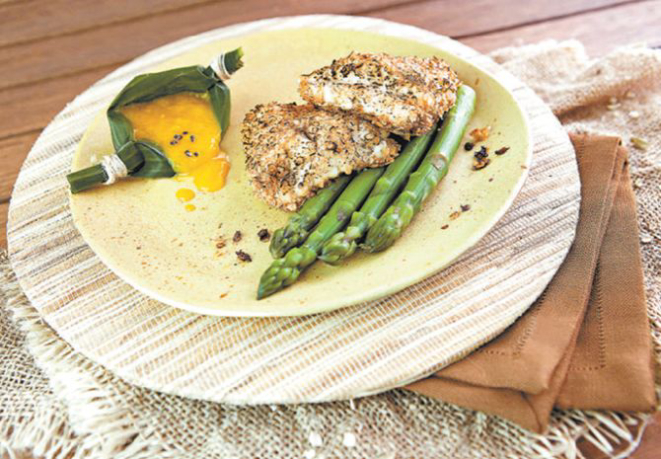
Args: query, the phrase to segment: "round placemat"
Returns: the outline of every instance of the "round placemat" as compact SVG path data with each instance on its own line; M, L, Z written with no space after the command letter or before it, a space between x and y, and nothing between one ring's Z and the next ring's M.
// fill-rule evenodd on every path
M561 264L574 238L580 200L580 185L574 151L564 130L548 108L527 88L485 56L446 37L409 26L369 18L317 15L265 20L223 28L183 40L148 53L104 78L69 104L43 132L27 158L16 183L9 211L8 238L11 263L27 296L54 330L78 351L136 385L189 397L234 403L290 403L345 399L386 390L425 376L458 359L503 331L536 300ZM514 93L529 117L535 149L529 177L509 212L478 244L447 269L388 298L327 313L301 317L231 318L203 316L175 309L147 297L116 277L91 251L73 225L68 203L68 188L66 178L75 148L92 119L130 78L185 51L210 42L259 31L300 27L328 27L367 31L408 38L447 50L491 73Z

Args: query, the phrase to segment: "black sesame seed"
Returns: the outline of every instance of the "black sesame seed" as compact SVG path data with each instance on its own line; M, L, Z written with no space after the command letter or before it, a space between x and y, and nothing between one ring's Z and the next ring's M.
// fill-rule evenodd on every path
M172 141L171 140L170 145L175 145L179 142L173 141Z
M188 133L188 131L184 131L183 130L182 135L187 135Z
M175 134L174 137L175 140L180 140L182 139L182 135L178 134Z
M470 142L466 142L464 145L464 149L467 151L473 150L474 144Z
M198 152L194 152L193 154L196 158L197 156L198 158L199 154Z
M195 137L194 135L190 135L190 140L191 142L195 142Z

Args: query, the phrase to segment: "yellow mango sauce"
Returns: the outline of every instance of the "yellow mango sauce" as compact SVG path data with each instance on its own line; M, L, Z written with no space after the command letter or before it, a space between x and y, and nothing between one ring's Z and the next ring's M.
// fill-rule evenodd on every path
M181 202L188 202L195 198L195 193L194 191L187 188L182 188L178 190L177 189L176 195L177 199Z
M213 192L223 189L230 166L226 155L219 147L221 131L209 101L203 96L190 93L181 93L162 97L149 102L132 104L121 109L122 114L132 123L135 140L145 140L157 144L170 161L178 177L182 179L190 178L198 191ZM186 203L194 199L195 192L187 188L177 190L176 196L179 201ZM194 210L195 206L187 203L186 210Z

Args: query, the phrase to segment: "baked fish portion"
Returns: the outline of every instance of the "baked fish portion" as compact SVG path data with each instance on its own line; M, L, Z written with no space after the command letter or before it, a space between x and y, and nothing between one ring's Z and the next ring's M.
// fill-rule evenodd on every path
M242 127L243 142L246 155L246 169L252 185L259 197L272 206L289 211L296 211L303 202L341 174L348 174L364 168L383 166L393 161L398 154L399 144L388 136L388 132L353 114L323 111L311 105L283 104L273 102L266 105L258 105L246 114Z
M303 99L326 110L352 112L372 122L383 129L406 137L422 135L434 126L441 116L455 104L457 90L460 83L455 72L442 60L436 57L424 58L411 56L401 57L381 54L352 53L348 56L335 60L330 65L301 76L299 82L299 92Z

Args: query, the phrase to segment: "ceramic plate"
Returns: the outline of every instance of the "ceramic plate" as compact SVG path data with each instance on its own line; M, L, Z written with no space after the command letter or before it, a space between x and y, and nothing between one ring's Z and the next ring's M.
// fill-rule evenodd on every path
M243 46L245 66L228 82L232 92L232 123L221 146L229 154L232 165L227 184L219 193L199 193L193 202L197 210L190 212L174 197L177 190L189 184L173 179L131 179L72 196L71 206L75 224L91 248L118 275L139 290L166 304L204 314L234 316L300 315L327 311L386 296L443 269L486 234L507 210L525 180L531 157L531 141L527 119L513 95L488 73L442 49L396 37L358 31L310 28L261 32L220 41L186 53L152 70L156 71L186 65L207 64L216 53ZM336 268L318 262L292 287L261 301L256 301L256 288L261 274L272 261L267 245L256 236L261 229L275 230L285 223L289 214L270 208L253 194L245 174L240 125L246 112L259 103L301 101L297 93L297 77L352 51L383 52L399 55L438 56L448 61L463 81L478 91L477 109L468 129L490 125L492 133L486 143L491 151L508 145L508 154L495 157L486 169L472 171L472 153L459 150L446 178L430 197L400 240L387 251L376 255L358 254ZM73 160L72 171L88 166L112 149L108 125L103 111L89 127ZM235 253L239 249L251 255L252 263L239 262ZM239 230L243 236L239 243L232 242L232 235ZM217 248L220 239L228 241L224 248ZM470 210L462 212L460 207L468 205Z

